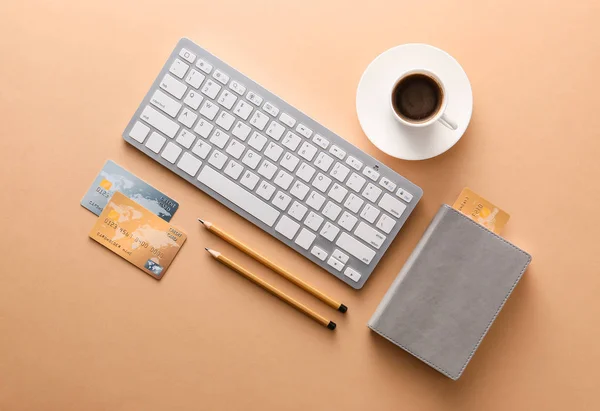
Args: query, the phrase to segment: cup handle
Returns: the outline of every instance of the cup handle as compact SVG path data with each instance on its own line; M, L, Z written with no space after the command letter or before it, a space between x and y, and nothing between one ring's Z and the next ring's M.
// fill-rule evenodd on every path
M444 114L439 118L439 122L441 123L448 128L452 130L456 130L458 127L458 125L445 114Z

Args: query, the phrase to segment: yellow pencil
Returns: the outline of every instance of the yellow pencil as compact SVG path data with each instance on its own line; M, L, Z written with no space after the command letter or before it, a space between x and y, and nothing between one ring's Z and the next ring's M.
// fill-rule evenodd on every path
M272 262L254 250L234 238L233 237L209 222L198 219L206 228L208 230L221 238L249 256L256 260L309 293L333 308L343 313L346 313L348 309L345 305L338 302L292 274L286 270Z
M216 260L240 274L246 278L272 294L321 324L331 330L333 330L337 327L335 323L323 317L276 288L226 257L217 251L205 248Z

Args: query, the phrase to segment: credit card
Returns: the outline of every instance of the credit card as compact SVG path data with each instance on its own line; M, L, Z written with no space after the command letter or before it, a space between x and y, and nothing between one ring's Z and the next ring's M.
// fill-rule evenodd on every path
M187 238L186 234L160 218L136 202L119 192L115 192L104 208L92 230L88 233L91 238L125 259L146 273L157 279L162 277Z
M88 191L85 195L81 202L82 206L95 214L100 215L108 201L115 192L119 191L128 197L132 199L164 220L169 222L180 205L172 199L112 161L110 160L105 163L103 168Z
M497 207L493 204L468 188L464 188L459 196L454 203L453 208L495 233L499 234L510 218L509 214Z

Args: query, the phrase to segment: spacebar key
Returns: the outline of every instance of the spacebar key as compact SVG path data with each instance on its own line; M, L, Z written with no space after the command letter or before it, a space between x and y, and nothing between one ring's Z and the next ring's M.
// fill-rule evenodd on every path
M197 178L201 182L242 209L261 221L271 227L275 222L280 213L272 207L230 180L207 165L206 165L200 173Z

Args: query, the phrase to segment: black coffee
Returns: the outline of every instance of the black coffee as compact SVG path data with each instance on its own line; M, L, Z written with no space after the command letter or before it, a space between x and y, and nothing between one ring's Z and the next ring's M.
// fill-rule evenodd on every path
M404 78L397 84L392 92L392 98L393 108L399 116L405 118L407 121L418 122L426 121L437 113L441 107L443 100L443 92L441 87L436 80L424 74L415 73Z

